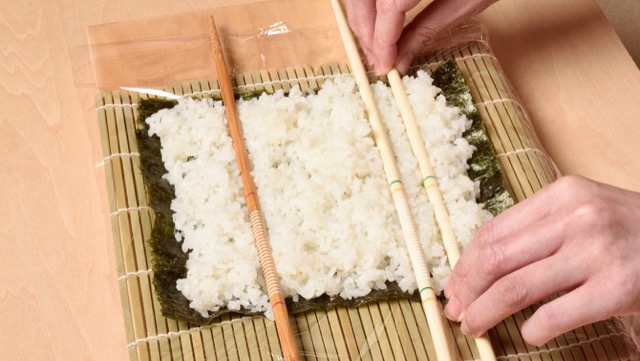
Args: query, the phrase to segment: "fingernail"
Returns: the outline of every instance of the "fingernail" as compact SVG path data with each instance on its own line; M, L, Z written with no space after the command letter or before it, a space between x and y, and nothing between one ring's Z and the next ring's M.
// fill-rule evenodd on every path
M376 57L375 68L375 72L377 76L382 76L387 74L391 69L393 65L392 63L390 64L386 63L378 57Z
M408 53L404 53L397 59L396 63L396 67L401 74L406 74L409 69L413 58L412 54Z
M470 333L469 327L468 327L467 323L464 323L464 321L461 325L461 331L464 335L469 336L473 336Z
M449 300L444 310L444 312L447 318L454 321L458 321L459 323L459 320L462 314L462 310L459 301L454 297Z
M463 322L465 318L466 313L465 311L461 311L456 321L457 322Z
M451 281L449 281L445 286L444 290L444 294L447 299L451 299L454 295L453 293L454 291L454 287Z
M380 75L380 67L379 63L377 59L374 59L374 64L373 62L374 69L374 73L379 76Z
M470 337L477 338L483 335L484 332L483 331L479 332L473 332L465 322L463 322L460 329L463 334Z
M365 54L368 64L372 66L375 64L375 59L372 53L368 49L364 49Z
M385 75L388 71L388 68L384 66L378 61L376 60L374 67L375 73L377 76L381 76Z

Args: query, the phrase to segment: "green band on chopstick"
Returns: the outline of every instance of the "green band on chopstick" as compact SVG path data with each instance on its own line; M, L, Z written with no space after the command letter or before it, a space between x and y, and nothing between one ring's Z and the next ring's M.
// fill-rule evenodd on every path
M433 290L433 288L429 286L427 286L423 288L418 292L421 293L426 290L430 289Z
M389 185L390 188L393 184L398 183L402 184L403 183L399 180L396 180L392 181Z
M436 180L436 177L434 175L430 175L428 176L427 176L423 179L422 184L424 184L427 180L431 178L435 180Z

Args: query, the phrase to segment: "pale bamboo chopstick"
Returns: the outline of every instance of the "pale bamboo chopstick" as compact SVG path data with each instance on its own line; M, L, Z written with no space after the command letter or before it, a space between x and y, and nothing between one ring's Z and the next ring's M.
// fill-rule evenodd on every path
M444 246L452 269L455 265L460 257L460 251L457 240L452 227L447 209L441 192L438 185L435 173L431 164L427 150L422 138L413 110L403 85L399 72L394 68L387 75L390 84L398 107L400 111L411 146L415 157L417 158L422 177L422 182L429 200L433 207L437 225L438 225ZM496 360L496 356L487 333L475 339L476 344L482 361Z
M263 272L270 301L274 312L277 331L285 359L289 361L299 361L299 355L289 318L284 295L281 289L280 283L272 253L264 220L258 200L256 189L251 176L248 157L243 138L232 86L229 75L227 71L223 53L214 19L211 14L209 21L211 40L215 56L218 77L230 132L244 188L246 203L249 210L251 227Z
M429 159L429 155L420 133L415 116L402 82L399 72L394 68L387 75L394 97L404 123L407 135L414 154L418 162L422 177L422 182L429 200L433 204L435 218L441 234L442 241L444 246L452 268L460 257L460 251L457 240L450 222L449 215L441 192L438 185L436 175Z
M408 203L406 192L402 186L400 173L396 163L391 144L384 128L365 69L361 61L358 49L340 4L338 0L332 0L332 5L345 49L361 96L367 110L373 136L382 158L384 168L409 252L410 258L416 278L422 301L422 306L427 318L438 360L451 360L452 358L442 316L441 307L431 284L427 265L427 261L418 238L415 224Z

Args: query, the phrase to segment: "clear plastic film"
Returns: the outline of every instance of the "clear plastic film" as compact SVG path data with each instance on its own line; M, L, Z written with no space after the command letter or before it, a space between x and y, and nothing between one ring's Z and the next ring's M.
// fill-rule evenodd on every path
M149 236L153 219L138 171L140 161L134 133L138 99L151 95L176 98L214 92L216 70L207 21L209 14L215 17L230 72L238 89L271 92L297 85L303 88L317 88L325 78L348 71L345 54L329 0L282 0L214 9L207 11L101 25L88 29L88 46L75 51L90 53L83 68L75 69L79 85L91 84L98 90L97 103L104 157L98 166L104 167L109 189L116 240L118 267L131 358L157 360L194 355L199 359L283 360L274 324L263 317L225 315L202 327L178 322L161 316L151 281L153 276L144 238ZM556 168L539 143L525 110L501 69L489 46L487 33L479 23L468 23L455 28L414 60L410 71L421 69L432 71L448 60L454 60L463 76L491 140L508 188L516 202L525 199L559 176ZM328 310L308 311L290 316L301 354L306 359L344 360L435 359L435 352L420 302L413 300L389 300L353 307L333 307ZM589 355L584 346L594 347L597 356L613 354L626 355L618 332L603 322L570 332L540 348L527 347L519 332L526 310L507 319L489 332L499 359L535 357L569 352ZM450 346L459 360L473 360L480 357L472 339L461 334L458 324L447 324L451 337ZM146 232L143 237L128 231L138 227ZM142 259L130 260L132 252Z
M339 44L339 35L325 17L315 15L326 13L326 3L321 1L279 1L222 8L210 11L180 14L137 21L131 21L93 26L88 31L89 46L91 54L90 65L95 73L95 86L100 89L116 89L122 87L158 87L181 81L213 77L216 73L208 26L208 15L214 15L225 52L226 62L231 75L266 69L278 69L303 64L323 64L342 58L343 50L334 44Z

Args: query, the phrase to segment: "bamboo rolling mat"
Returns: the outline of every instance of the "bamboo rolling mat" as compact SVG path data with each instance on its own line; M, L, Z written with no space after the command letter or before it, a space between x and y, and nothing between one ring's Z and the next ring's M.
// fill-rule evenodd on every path
M97 107L104 159L100 164L106 175L119 285L128 340L127 348L131 360L283 360L274 323L262 317L234 316L227 315L211 325L199 326L179 322L163 317L152 286L150 251L145 240L150 237L154 216L149 204L139 167L140 163L135 134L136 103L143 95L133 92L107 91L97 94ZM419 302L403 300L378 302L355 308L336 308L326 311L314 311L291 316L297 343L303 359L313 360L435 360L435 354L425 317ZM552 162L543 152L527 120L522 106L518 103L499 69L497 62L484 42L475 42L465 48L438 55L418 58L413 65L428 70L453 57L462 71L494 146L512 194L517 202L524 199L558 177ZM541 347L528 346L520 336L519 327L535 310L530 307L505 320L488 332L499 360L628 360L631 353L611 320L589 325L560 336ZM236 90L247 91L289 89L293 86L317 88L321 83L337 74L349 73L348 65L334 63L316 68L300 67L248 73L234 77ZM472 339L461 334L458 324L448 323L448 329L455 354L462 360L473 360L479 357ZM162 90L172 94L198 96L219 92L216 79L179 83Z

